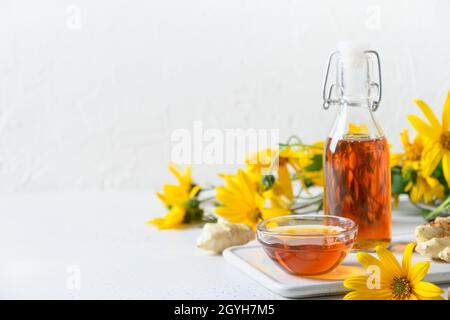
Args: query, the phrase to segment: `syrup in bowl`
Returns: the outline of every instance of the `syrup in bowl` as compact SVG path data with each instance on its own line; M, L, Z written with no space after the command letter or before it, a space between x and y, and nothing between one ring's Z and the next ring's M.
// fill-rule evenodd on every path
M257 227L257 236L258 240L262 245L265 252L271 259L283 269L292 274L304 276L310 276L323 274L331 271L335 268L342 262L349 252L355 240L357 232L357 226L352 220L345 218L326 215L292 215L288 216L278 217L265 220L259 223Z

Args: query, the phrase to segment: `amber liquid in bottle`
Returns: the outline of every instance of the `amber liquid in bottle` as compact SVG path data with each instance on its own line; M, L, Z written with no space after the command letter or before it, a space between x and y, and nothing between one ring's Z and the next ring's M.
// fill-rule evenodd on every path
M325 214L348 217L358 224L358 236L353 248L357 250L373 249L376 245L388 246L391 239L391 190L389 158L389 147L387 141L384 137L378 138L351 137L344 137L336 143L332 151L330 138L327 139L325 154Z

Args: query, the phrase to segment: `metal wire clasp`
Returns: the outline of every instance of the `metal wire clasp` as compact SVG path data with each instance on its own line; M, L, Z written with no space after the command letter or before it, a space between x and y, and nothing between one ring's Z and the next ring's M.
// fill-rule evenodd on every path
M330 72L332 61L335 57L339 55L339 51L333 51L330 55L328 61L325 77L323 85L323 107L326 111L332 105L342 103L348 103L343 97L344 88L336 84L332 84L328 89L328 80ZM369 51L364 51L366 55L369 55L369 59L367 59L367 66L369 71L373 72L372 60L370 57L371 54L376 60L377 64L377 69L378 82L371 81L369 78L369 96L371 99L371 104L370 109L375 112L378 108L381 100L382 94L382 88L381 65L380 58L378 52L371 50L367 50ZM376 90L376 95L373 99L371 96L374 89ZM339 90L339 95L334 91Z

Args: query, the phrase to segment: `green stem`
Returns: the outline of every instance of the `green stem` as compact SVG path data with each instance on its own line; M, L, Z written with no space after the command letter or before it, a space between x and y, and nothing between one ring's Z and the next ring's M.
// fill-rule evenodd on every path
M446 210L450 208L450 197L448 197L444 202L440 204L437 208L429 213L425 218L426 220L430 220L434 219L440 215Z

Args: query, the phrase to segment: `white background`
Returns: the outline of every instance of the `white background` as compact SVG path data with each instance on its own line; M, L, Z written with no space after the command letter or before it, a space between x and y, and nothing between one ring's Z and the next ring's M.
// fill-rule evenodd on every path
M169 176L165 168L171 154L171 133L178 128L192 129L193 121L202 119L204 128L279 128L284 138L294 133L309 141L325 138L334 113L321 110L321 94L323 73L329 53L340 39L366 39L381 54L384 80L384 97L377 116L394 148L399 149L398 133L407 126L406 115L419 110L412 103L412 98L421 97L439 114L450 85L449 56L450 2L445 0L381 1L221 0L179 0L151 1L111 0L49 1L1 0L0 5L0 191L48 191L130 189L156 190ZM194 167L198 180L211 182L222 166L206 165Z

